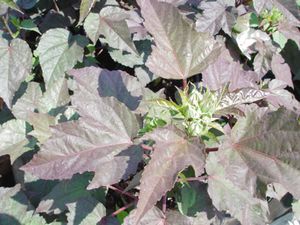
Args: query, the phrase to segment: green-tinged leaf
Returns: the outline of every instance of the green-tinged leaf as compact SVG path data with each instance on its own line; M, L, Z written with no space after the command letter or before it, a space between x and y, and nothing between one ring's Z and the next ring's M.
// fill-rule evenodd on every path
M215 213L214 210L211 200L207 192L207 184L201 183L197 181L193 181L195 182L189 182L188 184L184 184L178 188L178 192L176 196L176 200L178 207L179 211L184 215L189 216L195 216L200 212L205 212L209 215L213 215Z
M215 183L221 189L220 183L228 184L228 187L233 187L236 189L248 190L249 194L245 193L245 197L258 196L262 194L261 185L275 182L280 184L297 198L300 196L300 180L294 178L300 176L300 168L298 163L300 156L299 142L300 138L300 126L297 121L298 117L295 113L283 109L266 114L259 115L254 112L249 112L245 118L240 118L217 152L209 156L209 161L206 168L208 173L211 177L210 181ZM220 198L214 200L218 195L213 194L214 188L209 183L209 188L213 201L221 201ZM227 205L221 208L231 206L228 199ZM234 190L227 193L238 194ZM236 203L231 205L236 208ZM243 211L241 207L239 211ZM224 189L222 192L226 193ZM241 219L241 217L236 218Z
M0 3L2 3L13 9L18 11L22 13L23 13L18 6L13 0L0 0Z
M266 202L253 197L250 192L247 191L240 188L238 182L239 177L244 175L245 171L241 170L242 169L235 165L235 169L230 170L226 167L228 167L227 161L225 166L222 159L220 159L214 154L209 154L206 166L206 170L209 175L208 184L208 192L212 200L214 206L220 211L225 210L229 211L229 213L240 221L244 225L256 225L267 224L268 207ZM231 176L232 181L226 177ZM252 182L252 179L249 179L248 182ZM244 182L245 178L240 182Z
M300 220L300 201L299 200L295 202L292 204L292 206L293 212L295 217L299 220Z
M26 91L22 96L21 98L17 100L16 104L13 106L12 111L14 115L17 119L19 119L27 121L28 119L28 113L30 112L34 112L34 110L38 108L39 102L39 101L42 97L42 92L39 83L33 82L29 82Z
M85 29L88 35L94 43L97 41L100 35L104 36L109 46L113 48L123 50L132 53L138 54L138 53L131 39L131 34L128 27L125 19L129 18L129 14L125 10L118 7L107 6L101 9L100 13L95 15L91 14L90 18L87 18L85 24Z
M1 138L0 147L0 155L4 155L6 154L10 155L10 158L12 162L25 152L28 150L24 147L28 142L26 138L26 124L24 121L18 120L10 120L2 125L1 127L0 125L0 140Z
M293 213L288 213L286 214L272 222L270 225L297 225L300 223L293 223Z
M37 110L40 113L47 113L54 109L67 104L70 102L70 98L68 90L67 81L64 77L61 77L52 84L46 91L47 92L42 93L41 88L39 84L35 82L29 82L25 93L22 97L18 99L16 103L13 107L12 111L15 117L29 122L29 115Z
M285 20L283 21L281 21L278 26L278 32L283 35L286 39L290 39L294 41L298 46L299 49L300 47L300 32L298 28L298 27L291 23ZM283 39L282 41L284 44L284 39L285 38L280 38ZM286 41L287 43L287 40Z
M91 174L77 175L79 174L73 176L71 180L64 180L59 183L42 199L37 208L37 212L53 213L58 214L64 212L69 204L75 203L82 198L86 198L87 199L92 198L92 191L87 191L86 188L88 186L89 182L92 177ZM103 191L102 189L102 193L104 193ZM98 218L99 220L102 218Z
M46 142L51 135L50 125L51 126L56 124L56 118L47 114L43 113L39 113L29 112L28 115L27 121L33 126L34 130L29 133L31 135L37 138L40 143L42 144Z
M67 214L68 218L68 225L87 225L98 224L98 223L106 214L106 210L103 204L102 204L93 198L89 197L85 197L73 203L67 204L68 208L70 212Z
M142 156L142 152L140 148L133 145L132 139L136 136L139 128L139 124L134 114L123 104L119 102L113 97L100 97L98 91L98 76L87 76L83 74L83 76L75 76L78 87L72 99L72 103L77 109L81 117L78 121L72 122L62 123L54 127L51 138L43 145L39 153L34 157L32 161L23 167L24 170L44 179L67 179L71 178L73 174L88 171L95 171L95 176L88 187L89 189L112 184L126 178L135 172ZM110 171L114 171L113 175Z
M34 20L29 19L25 19L27 20L23 20L20 25L20 28L24 30L34 31L38 33L39 34L41 34L37 26L33 21Z
M277 43L280 47L282 49L284 48L286 43L287 43L288 40L281 32L277 31L272 34L273 41Z
M32 59L32 55L31 50L28 44L24 41L20 39L13 39L10 43L1 37L0 42L0 95L6 103L9 108L13 107L12 106L12 100L16 91L17 91L22 81L29 75L31 71Z
M130 19L130 14L125 10L115 6L109 6L102 8L99 14L94 13L90 13L86 19L84 25L84 27L90 39L95 43L96 43L101 34L101 42L107 44L109 52L113 59L127 66L132 67L143 64L143 52L145 51L144 47L139 45L141 52L138 50L136 46L131 37L131 33L127 24L126 19Z
M203 33L197 33L182 17L177 8L170 4L164 2L160 2L156 0L142 0L138 1L141 8L141 13L145 20L144 24L148 31L153 35L154 39L155 45L152 45L152 52L147 61L146 65L149 67L150 71L159 76L168 79L184 79L196 74L201 73L212 61L216 59L220 52L220 44L213 39L215 38Z
M174 126L167 126L169 127L159 128L148 134L142 138L150 139L155 141L154 151L151 157L149 164L145 167L141 180L139 200L137 206L137 210L135 216L135 223L132 225L136 225L147 211L151 209L162 196L168 191L172 189L176 181L179 172L191 165L193 166L196 176L200 176L204 171L204 162L205 158L204 149L204 145L196 138L189 140L183 132Z
M299 18L300 18L299 14L299 10L296 4L296 1L294 0L253 0L253 5L256 11L260 14L263 10L267 9L270 10L274 7L277 7L288 20L299 25Z
M39 0L16 0L17 4L23 9L30 9L34 7Z
M15 187L11 188L5 188L1 187L0 190L0 224L3 225L30 225L45 225L47 224L45 220L37 214L34 214L34 210L33 206L29 202L26 196L21 189L20 185L16 185Z
M81 24L87 16L92 8L96 1L97 0L81 0L80 9L80 16L78 24Z
M39 112L47 113L51 110L61 106L63 106L69 103L70 102L70 98L68 88L67 81L64 77L60 77L62 78L59 78L49 86L48 87L48 88L41 99L39 99L39 103L38 108Z
M43 76L46 84L46 88L48 88L52 85L54 85L55 81L65 76L65 72L73 67L78 61L82 62L84 48L88 43L86 38L80 35L73 36L68 30L57 28L59 29L52 29L48 31L42 36L36 52L39 57L40 62L43 72Z

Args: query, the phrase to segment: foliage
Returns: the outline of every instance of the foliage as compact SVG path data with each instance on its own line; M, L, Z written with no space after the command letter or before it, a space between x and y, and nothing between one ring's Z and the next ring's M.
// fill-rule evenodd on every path
M192 0L129 0L125 1L107 0L0 0L0 186L0 224L19 225L43 224L62 225L96 224L105 225L227 225L298 224L300 191L300 102L300 68L298 63L300 42L299 1L293 0ZM11 186L1 181L8 169L13 174L14 182ZM2 160L8 155L13 167L2 169Z

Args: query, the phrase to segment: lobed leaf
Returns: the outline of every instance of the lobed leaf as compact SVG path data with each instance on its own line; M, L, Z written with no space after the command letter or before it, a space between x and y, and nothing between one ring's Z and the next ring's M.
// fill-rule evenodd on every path
M147 30L153 35L154 39L155 45L152 45L152 52L145 65L155 74L166 79L184 79L201 72L214 60L216 59L220 52L220 44L207 34L203 33L197 33L182 17L177 9L173 5L155 0L142 0L138 1L141 8L141 13L145 20L144 24Z
M204 162L205 158L204 149L204 145L200 143L199 139L195 138L190 140L185 136L184 132L173 126L167 126L169 127L159 128L146 135L145 138L154 140L156 143L154 147L155 149L151 157L149 164L145 167L141 180L139 200L137 206L137 210L135 216L135 223L132 225L138 224L139 221L147 211L151 209L160 198L168 191L172 189L176 181L179 172L191 165L193 166L196 176L200 176L204 171Z
M263 215L263 208L259 207L260 203L253 199L253 196L259 196L261 191L261 184L268 184L274 182L279 183L297 198L299 195L299 179L293 179L299 176L300 170L298 162L300 156L299 149L299 144L300 126L297 120L296 114L283 109L268 114L258 115L254 112L247 114L246 118L240 118L232 130L230 136L227 136L226 140L221 146L218 152L209 156L206 168L210 177L209 182L209 192L215 206L219 209L227 209L243 223L249 219L247 213L253 213L253 223L249 222L249 224L265 224L258 220L264 218L257 214ZM244 198L244 203L233 203L232 199ZM246 205L248 211L244 210Z
M142 152L140 148L133 145L133 139L137 134L139 128L139 124L136 117L126 106L119 102L113 97L100 97L98 93L98 76L87 76L86 74L82 76L76 76L78 87L73 96L72 101L73 105L78 111L81 117L78 121L72 122L62 123L52 128L53 131L52 136L42 147L39 153L34 156L33 160L23 167L24 170L33 174L43 179L67 179L71 178L73 174L88 171L95 171L95 176L88 188L96 188L100 186L113 184L123 179L134 173L142 156Z

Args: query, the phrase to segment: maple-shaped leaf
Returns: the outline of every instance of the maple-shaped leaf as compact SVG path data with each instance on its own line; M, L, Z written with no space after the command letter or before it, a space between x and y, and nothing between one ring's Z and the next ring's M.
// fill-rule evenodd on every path
M235 10L235 3L234 1L222 0L218 0L216 1L202 1L199 7L202 11L203 9L203 14L197 19L196 23L196 27L197 31L204 32L208 32L213 35L217 34L221 29L228 34L231 35L231 31L236 19L237 14L237 10Z
M65 72L73 67L78 61L82 61L83 58L84 48L88 43L86 38L80 35L73 36L68 30L60 28L52 29L43 34L36 50L36 52L39 57L44 79L46 84L46 88L52 85L56 80L65 76Z
M252 87L258 86L254 83L258 80L258 76L252 71L247 71L243 69L241 64L233 60L232 57L227 49L223 49L222 53L220 55L215 62L209 65L202 73L204 86L205 86L212 90L217 90L222 88L229 83L228 88L230 92L238 89Z
M77 81L78 85L87 87L92 91L93 89L95 97L98 93L101 97L108 97L113 96L121 102L125 104L129 109L134 110L138 107L139 104L142 99L143 91L144 87L140 84L136 78L130 75L123 71L111 71L95 67L87 67L80 69L74 69L68 72L68 74L73 75Z
M283 14L288 20L299 25L299 17L300 19L298 7L295 0L253 0L253 5L255 9L259 14L265 9L271 10L273 6L274 7L277 7Z
M31 50L28 44L24 40L18 39L14 39L9 43L6 39L2 38L0 40L0 95L10 109L12 106L12 101L15 93L18 89L22 81L29 75L31 71L32 59L32 55Z
M179 172L191 165L193 166L196 176L200 176L204 171L204 160L205 162L204 145L199 140L199 138L188 139L184 133L184 132L173 126L156 129L154 132L148 134L143 138L155 140L154 152L152 153L150 163L145 167L141 180L139 200L137 204L137 211L135 217L135 225L139 221L148 210L152 208L161 197L168 191L172 189L176 181Z
M228 185L234 186L241 189L247 190L251 195L256 196L259 183L258 180L266 184L275 182L280 184L297 198L300 196L300 180L295 178L300 176L300 167L298 162L300 157L300 126L298 120L298 116L294 113L282 108L277 111L259 115L255 112L249 112L245 118L240 118L232 130L220 147L218 152L214 153L215 157L210 160L206 167L208 175L211 175L211 182L220 177L224 180L228 180ZM216 164L222 164L222 168L218 168ZM213 189L209 184L209 188L213 191ZM215 194L210 196L214 198ZM217 160L219 163L214 162Z
M153 35L154 39L155 45L152 45L152 52L145 65L155 74L166 79L184 79L201 72L219 55L221 45L212 37L206 33L198 33L183 19L177 8L168 3L162 2L155 0L141 0L138 1L141 8L141 14L145 20L144 24L147 30Z
M33 160L23 167L24 170L44 179L67 179L71 178L73 174L88 171L95 171L95 176L88 188L96 188L100 186L112 184L126 178L131 174L135 172L137 165L140 161L142 156L142 152L140 148L133 145L133 138L136 137L139 128L139 124L135 115L122 103L113 97L100 97L98 91L98 76L77 76L77 88L74 92L72 100L72 104L78 111L81 117L78 121L72 122L62 123L52 128L53 132L51 137L42 147L38 154L34 156Z
M221 210L227 211L244 225L256 225L267 224L268 220L267 216L268 212L267 202L254 197L252 195L249 191L240 188L238 182L243 182L247 181L251 184L253 180L247 172L236 163L232 165L231 162L237 159L232 156L228 156L229 152L225 153L222 148L220 154L226 155L227 157L216 156L215 154L210 154L207 159L206 170L209 175L208 182L208 192L212 200L213 204L218 210L223 211Z

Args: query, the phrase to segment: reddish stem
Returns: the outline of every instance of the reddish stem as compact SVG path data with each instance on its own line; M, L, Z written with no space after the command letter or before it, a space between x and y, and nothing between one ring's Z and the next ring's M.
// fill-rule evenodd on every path
M206 148L205 151L206 153L218 151L218 148Z
M119 189L113 186L109 185L106 187L110 188L110 189L115 191L123 195L125 195L136 200L137 198L137 197L129 193Z
M188 181L205 181L207 178L207 176L203 176L199 177L192 177L184 179L179 178L178 177L177 182Z
M155 149L153 147L143 144L140 146L145 150L152 151Z
M182 81L183 89L184 90L187 86L187 79L183 79Z
M167 206L167 195L166 193L163 197L162 202L162 211L165 215L166 212Z
M126 205L117 210L110 215L113 217L124 211L132 206L137 202L135 201L130 203L129 203Z

